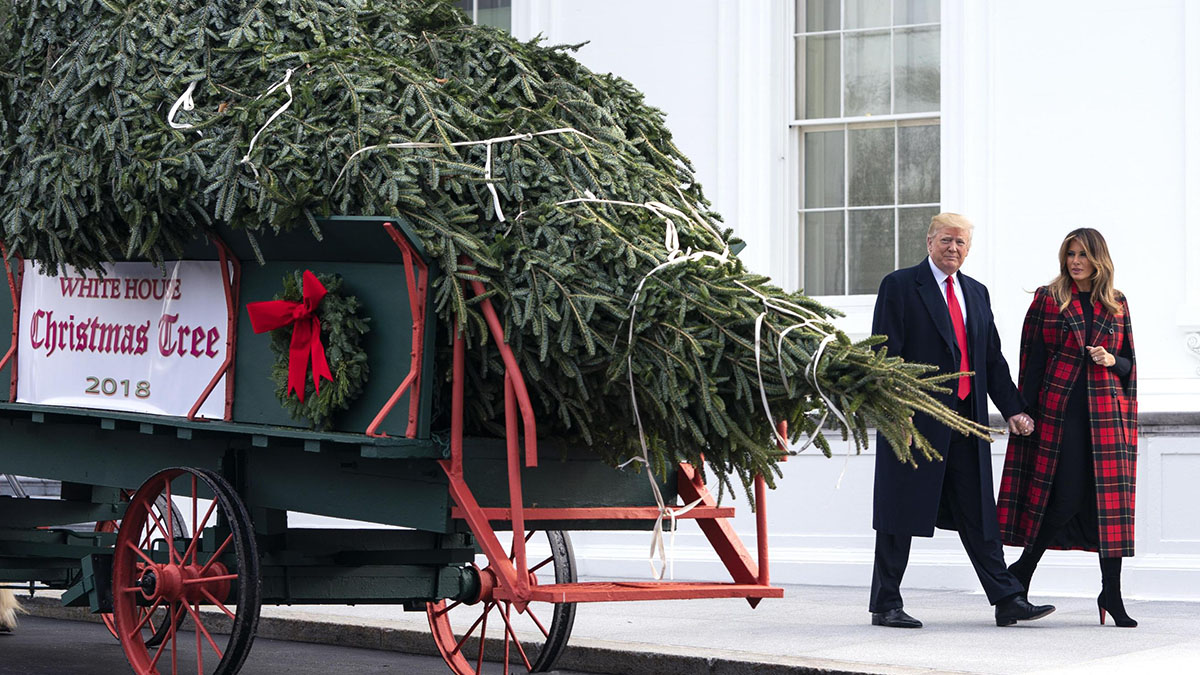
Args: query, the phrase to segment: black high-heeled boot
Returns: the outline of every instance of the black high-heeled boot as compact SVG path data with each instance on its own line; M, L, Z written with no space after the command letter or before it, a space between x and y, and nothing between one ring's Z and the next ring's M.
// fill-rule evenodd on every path
M1018 580L1028 594L1032 576L1039 562L1046 550L1046 548L1034 545L1024 549L1019 559L1008 567L1008 571Z
M1104 626L1106 613L1111 614L1116 626L1121 627L1136 627L1139 623L1130 617L1124 607L1121 591L1121 566L1122 558L1118 557L1108 558L1100 557L1100 564L1102 575L1102 590L1097 600L1100 622Z

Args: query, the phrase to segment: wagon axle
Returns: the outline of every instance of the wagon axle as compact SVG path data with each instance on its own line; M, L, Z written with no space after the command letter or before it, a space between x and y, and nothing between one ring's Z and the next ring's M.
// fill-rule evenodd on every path
M231 582L237 575L229 575L228 569L222 563L214 562L207 565L192 564L182 565L173 563L146 569L137 585L141 588L142 596L151 603L176 604L181 602L193 605L215 603L223 603L228 600Z

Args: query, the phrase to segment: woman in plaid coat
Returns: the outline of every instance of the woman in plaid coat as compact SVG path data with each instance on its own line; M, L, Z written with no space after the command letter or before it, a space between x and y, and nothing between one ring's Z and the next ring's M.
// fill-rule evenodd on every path
M1097 600L1101 624L1109 612L1119 627L1137 626L1125 611L1121 597L1120 574L1122 556L1133 556L1137 426L1136 369L1128 306L1125 297L1113 288L1113 264L1104 238L1093 228L1081 228L1068 233L1059 250L1060 274L1048 286L1037 289L1024 323L1021 342L1021 389L1037 428L1033 436L1010 436L998 504L998 514L1004 543L1025 547L1022 556L1009 569L1027 589L1039 559L1048 548L1099 551L1103 590Z

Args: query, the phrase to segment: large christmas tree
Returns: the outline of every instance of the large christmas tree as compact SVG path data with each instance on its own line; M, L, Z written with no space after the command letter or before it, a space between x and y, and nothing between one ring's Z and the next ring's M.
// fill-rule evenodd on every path
M828 322L832 311L749 272L730 250L735 241L713 211L658 112L626 80L590 72L561 49L471 24L448 3L423 0L25 0L0 5L0 215L7 249L52 270L126 259L168 260L213 222L228 223L254 240L296 227L318 231L317 218L330 214L400 215L414 224L444 273L435 291L440 319L464 328L472 344L469 422L475 431L495 429L503 401L499 358L461 281L484 279L535 397L545 432L584 443L615 463L642 454L643 438L653 465L703 456L723 481L777 473L772 419L787 419L792 439L811 438L828 454L821 424L832 424L864 445L867 427L879 427L896 448L907 448L913 411L930 413L958 429L973 429L929 395L945 379L871 349L872 339L855 344ZM928 455L929 444L917 433L914 447Z

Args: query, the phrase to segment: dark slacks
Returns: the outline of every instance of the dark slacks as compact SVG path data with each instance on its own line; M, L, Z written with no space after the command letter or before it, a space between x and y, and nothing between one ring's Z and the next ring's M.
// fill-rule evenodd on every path
M1000 538L986 540L983 535L980 484L980 469L978 447L975 438L954 433L944 458L946 463L941 496L941 504L952 516L961 541L990 603L994 605L1024 590L1018 581L1006 570ZM870 605L870 612L883 612L904 606L899 587L908 562L912 535L897 535L877 531ZM969 398L959 406L961 414L970 418Z

